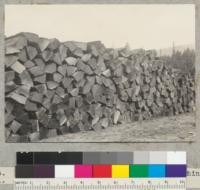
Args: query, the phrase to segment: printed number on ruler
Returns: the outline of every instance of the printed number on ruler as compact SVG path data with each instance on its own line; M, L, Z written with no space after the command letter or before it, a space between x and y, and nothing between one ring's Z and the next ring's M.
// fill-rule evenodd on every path
M104 179L100 178L98 179L15 179L14 188L14 190L186 190L186 179L184 178L172 178L156 179L150 178L152 179L147 179L143 178L139 179L122 178L118 179Z

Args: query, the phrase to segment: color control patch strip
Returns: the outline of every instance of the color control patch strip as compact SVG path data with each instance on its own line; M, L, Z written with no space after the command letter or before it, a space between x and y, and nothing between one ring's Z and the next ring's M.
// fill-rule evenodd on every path
M56 152L36 152L22 153L18 152L17 155L16 178L165 178L169 178L186 177L186 152L164 152L158 151L146 152L141 152L72 152L64 152L60 153Z
M186 177L186 165L17 165L16 168L16 178L163 178L176 177L174 178L181 177Z

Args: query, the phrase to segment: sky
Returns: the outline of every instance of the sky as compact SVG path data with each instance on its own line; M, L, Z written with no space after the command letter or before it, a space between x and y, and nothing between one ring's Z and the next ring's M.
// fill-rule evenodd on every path
M121 4L115 5L77 5L73 5L6 5L5 12L5 35L10 36L20 32L31 32L36 33L41 37L56 38L63 42L68 40L83 41L93 41L100 40L104 43L106 47L118 48L124 46L127 42L132 49L142 48L147 49L158 49L172 47L173 41L176 46L190 44L194 45L195 41L195 9L194 5L166 5L162 4L140 5Z

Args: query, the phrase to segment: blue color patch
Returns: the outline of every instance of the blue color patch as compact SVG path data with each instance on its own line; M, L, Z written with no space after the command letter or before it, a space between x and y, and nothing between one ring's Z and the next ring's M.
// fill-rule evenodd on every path
M158 178L165 177L166 165L156 164L151 164L153 165L149 165L149 177L156 178Z

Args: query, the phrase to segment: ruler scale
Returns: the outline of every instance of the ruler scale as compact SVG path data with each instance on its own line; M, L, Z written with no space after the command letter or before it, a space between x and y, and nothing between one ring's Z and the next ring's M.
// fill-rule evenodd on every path
M48 179L15 179L14 186L14 190L46 190L44 189L53 190L182 190L186 189L186 179L184 178L166 178L165 180L157 179L132 179L128 178L124 179L118 178L120 179L107 179L97 178L95 179L52 179L54 180Z

